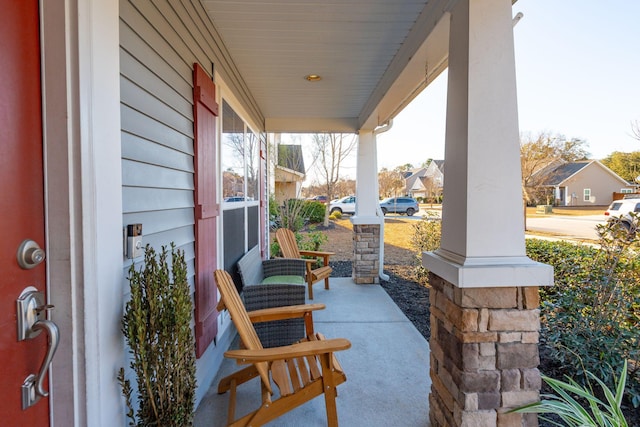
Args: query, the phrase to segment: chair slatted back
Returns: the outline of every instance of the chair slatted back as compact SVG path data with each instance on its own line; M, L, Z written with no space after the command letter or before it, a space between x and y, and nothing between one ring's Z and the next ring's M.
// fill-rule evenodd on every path
M216 270L214 273L215 280L222 297L225 306L228 310L244 345L248 349L253 350L262 349L263 347L248 315L236 288L229 273L223 270ZM269 368L268 363L264 362L257 362L256 368L265 386L271 393L272 391L268 375Z
M276 231L276 238L280 247L282 253L285 258L302 258L300 254L296 239L294 234L290 229L281 228Z

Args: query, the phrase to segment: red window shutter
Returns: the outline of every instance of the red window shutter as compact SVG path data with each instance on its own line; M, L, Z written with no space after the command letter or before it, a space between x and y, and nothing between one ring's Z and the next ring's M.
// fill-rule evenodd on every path
M196 241L195 264L195 319L196 353L198 358L204 353L217 334L217 291L213 279L213 273L217 266L217 226L217 221L219 214L219 207L216 203L216 180L217 172L215 154L216 128L216 117L218 113L218 105L215 100L215 84L197 62L194 66L194 137L195 197L195 237Z

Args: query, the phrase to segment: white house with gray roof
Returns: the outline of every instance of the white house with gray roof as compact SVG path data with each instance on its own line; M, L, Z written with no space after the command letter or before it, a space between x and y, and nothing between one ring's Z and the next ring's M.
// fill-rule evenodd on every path
M425 198L440 196L443 190L444 178L440 165L444 166L444 161L431 160L427 166L411 170L405 178L405 190L406 194L416 198L420 197Z

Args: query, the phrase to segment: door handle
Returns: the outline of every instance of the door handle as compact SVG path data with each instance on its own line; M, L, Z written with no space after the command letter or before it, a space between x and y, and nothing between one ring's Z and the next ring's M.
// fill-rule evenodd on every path
M47 397L50 393L44 389L44 382L48 369L57 350L59 342L59 330L56 324L49 320L39 320L32 327L33 330L45 330L48 335L48 346L47 353L44 359L37 377L35 389L37 395L43 397Z
M32 373L25 379L21 387L22 391L22 406L23 410L33 405L42 397L47 397L50 393L44 389L44 382L48 370L57 349L59 342L59 330L56 324L52 321L45 318L45 312L54 306L44 304L44 294L31 286L25 289L17 300L18 337L18 341L32 339L39 335L44 329L48 336L48 345L47 352L37 375Z

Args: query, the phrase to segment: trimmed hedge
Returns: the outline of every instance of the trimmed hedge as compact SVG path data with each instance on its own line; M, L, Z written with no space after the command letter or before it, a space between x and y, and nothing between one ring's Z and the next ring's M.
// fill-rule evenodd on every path
M541 343L559 367L555 377L566 375L583 384L587 384L588 371L603 379L608 386L613 386L615 377L623 367L626 360L631 361L626 391L626 395L635 407L640 406L640 371L637 363L640 359L640 262L637 255L618 241L602 242L602 249L564 242L554 242L535 239L526 239L527 254L534 260L552 265L554 269L555 286L541 288Z

